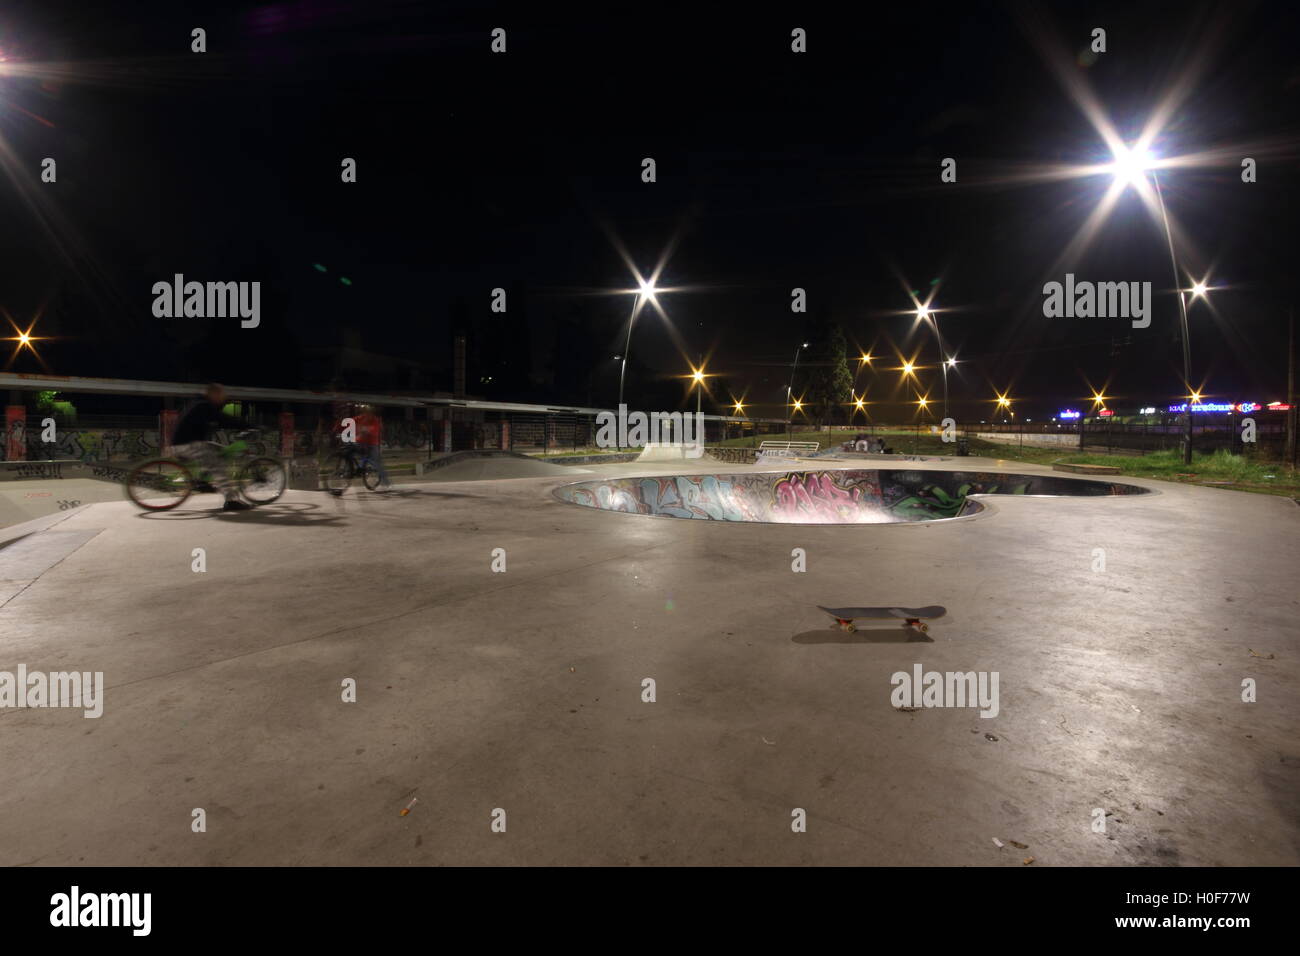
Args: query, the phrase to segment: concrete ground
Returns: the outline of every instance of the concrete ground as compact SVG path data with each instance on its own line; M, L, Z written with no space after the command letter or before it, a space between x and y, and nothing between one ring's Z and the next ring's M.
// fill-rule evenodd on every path
M217 515L211 495L168 515L143 515L124 501L83 506L0 549L0 671L104 671L103 717L66 709L0 709L0 864L767 864L1006 865L1294 865L1300 862L1300 590L1300 508L1286 498L1132 480L1161 492L1132 498L985 499L989 510L972 518L902 525L816 526L742 524L614 514L563 504L551 495L564 476L406 485L390 496L296 492L248 514ZM989 719L968 708L895 709L890 676L918 664L928 670L998 672L1001 712ZM945 604L926 641L893 627L850 634L832 630L816 605ZM586 466L580 475L720 472L751 467L697 462L690 467ZM966 459L923 466L1034 472L1035 467ZM792 548L806 550L807 572L792 572ZM206 572L192 571L194 548L206 549ZM356 703L341 700L344 680L356 680ZM1241 701L1245 679L1255 681L1257 703ZM795 810L806 811L806 833L791 832ZM506 833L491 830L495 810L505 810ZM655 681L656 702L643 702L644 679ZM194 810L203 810L207 832L192 832ZM504 549L505 572L493 572L494 549Z

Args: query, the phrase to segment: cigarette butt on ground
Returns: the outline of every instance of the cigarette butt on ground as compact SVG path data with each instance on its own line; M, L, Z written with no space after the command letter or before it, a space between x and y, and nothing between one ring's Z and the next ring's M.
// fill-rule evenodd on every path
M413 798L411 802L403 809L400 811L399 816L403 817L409 814L412 807L418 802L418 798Z

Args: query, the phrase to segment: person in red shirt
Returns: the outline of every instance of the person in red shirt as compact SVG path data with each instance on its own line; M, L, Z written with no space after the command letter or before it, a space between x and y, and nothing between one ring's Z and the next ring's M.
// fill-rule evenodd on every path
M381 453L382 431L382 420L375 414L373 406L362 405L354 417L356 428L356 441L363 449L365 454L374 465L379 475L382 487L387 488L391 487L391 481L383 462Z

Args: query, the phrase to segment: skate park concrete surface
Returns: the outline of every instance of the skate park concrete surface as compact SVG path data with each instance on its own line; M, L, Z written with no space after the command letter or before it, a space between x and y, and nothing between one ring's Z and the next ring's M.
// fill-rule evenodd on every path
M813 464L749 466L712 461L594 465L545 476L401 484L393 494L296 492L248 513L220 514L209 494L166 514L144 515L124 500L87 504L11 532L0 552L0 672L104 672L102 717L70 708L0 707L0 865L331 865L1294 865L1300 862L1300 591L1300 508L1286 498L1123 478L1156 494L1079 497L985 496L979 514L948 520L842 525L676 520L578 507L556 499L556 488L581 479L864 467L824 457ZM998 674L997 716L966 706L895 706L892 674L922 671ZM816 606L945 605L926 636L892 625L840 632ZM971 458L924 462L925 469L1050 474L1035 465Z

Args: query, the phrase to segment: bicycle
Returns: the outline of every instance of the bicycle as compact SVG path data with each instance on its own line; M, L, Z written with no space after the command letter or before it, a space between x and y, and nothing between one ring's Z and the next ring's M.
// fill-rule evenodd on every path
M160 458L143 462L132 469L125 481L126 492L131 501L142 509L150 511L165 511L178 507L193 494L218 491L211 483L209 473L196 463L174 458ZM247 501L255 505L272 503L282 496L288 485L287 473L282 463L274 458L251 455L248 440L255 432L246 430L228 445L218 446L226 461L226 473Z
M354 478L360 477L365 488L370 491L375 491L379 486L381 481L379 471L358 444L344 444L340 449L331 453L325 458L320 470L320 480L325 489L337 497L345 492Z

